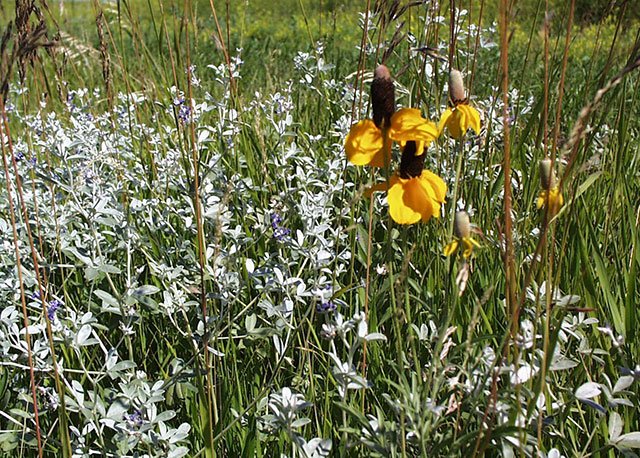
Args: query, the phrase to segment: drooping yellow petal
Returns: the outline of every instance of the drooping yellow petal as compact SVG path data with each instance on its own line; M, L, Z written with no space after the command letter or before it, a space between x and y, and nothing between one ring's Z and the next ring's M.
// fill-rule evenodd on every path
M440 203L444 203L447 189L446 183L439 176L432 172L428 170L423 170L419 178L424 188L425 187L430 187L433 191L434 196L436 201Z
M453 240L445 246L443 252L445 256L449 256L453 254L457 250L459 243L457 240Z
M544 190L540 192L536 201L536 205L537 209L540 209L545 204L547 192L548 191Z
M468 128L473 129L476 134L480 134L480 116L478 111L473 107L467 104L462 104L457 106L456 110L461 110L465 116L464 129L465 133Z
M392 218L397 224L413 224L421 220L426 221L432 216L434 212L432 199L428 196L419 180L414 178L406 180L404 179L393 177L391 186L387 196L389 207L389 211Z
M442 115L439 126L440 133L446 128L447 128L451 137L458 139L462 137L466 132L470 128L474 130L476 134L480 134L480 119L479 112L473 107L467 104L459 104L452 109L448 108Z
M408 141L424 142L424 146L426 146L438 137L438 130L435 124L427 120L420 115L420 110L412 108L403 108L394 113L391 119L391 126L389 134L392 139L401 143Z
M450 117L447 119L445 127L448 129L450 136L456 139L463 137L464 131L462 128L463 118L464 116L462 112L456 109L454 109Z
M562 194L557 185L549 190L544 190L540 191L536 203L537 208L539 209L544 207L548 209L548 214L552 217L558 213L564 202Z
M468 258L472 255L474 244L470 241L474 239L471 239L470 237L466 237L462 239L462 242L465 248L463 252L463 256L464 258Z
M453 114L453 110L451 108L447 108L442 114L438 125L438 130L440 135L442 134L446 126L449 119L452 115Z
M381 130L376 127L372 120L366 119L359 122L351 127L345 141L345 148L348 160L355 165L369 165L375 167L383 167L390 163L390 152L385 155L383 136Z

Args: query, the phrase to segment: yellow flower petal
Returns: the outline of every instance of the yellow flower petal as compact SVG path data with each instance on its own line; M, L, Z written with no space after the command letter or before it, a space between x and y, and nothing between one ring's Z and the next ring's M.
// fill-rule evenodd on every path
M428 186L432 188L435 199L437 202L442 203L445 201L447 187L444 181L439 176L432 172L428 170L423 170L419 177L424 187Z
M454 240L445 246L443 251L445 256L449 256L453 254L457 250L459 243L457 240Z
M447 108L442 114L438 125L438 130L440 135L441 135L445 128L450 117L452 116L453 112L451 108Z
M466 132L467 129L470 128L474 130L476 134L480 134L480 116L478 111L473 107L467 104L462 104L457 107L457 110L461 110L465 115L465 120L464 131Z
M390 154L384 154L384 143L381 130L376 127L372 120L363 120L352 126L345 141L345 148L348 160L355 165L369 165L375 167L383 167L390 162Z
M471 256L473 249L474 246L471 240L474 240L469 237L462 238L462 242L465 248L463 253L463 257L465 258L469 258Z
M544 190L540 192L537 199L536 204L537 209L540 209L545 204L547 191L545 190Z
M470 128L474 130L476 134L480 134L480 119L479 112L473 107L467 104L460 104L452 109L448 108L443 114L440 121L439 128L441 133L445 127L448 129L450 136L457 139L462 137L466 132Z
M455 109L447 120L445 126L448 130L450 136L456 139L463 137L464 130L462 128L462 124L464 115L460 110Z
M432 216L434 212L432 199L428 196L419 180L414 178L406 180L394 176L391 180L391 186L388 192L387 198L389 206L389 211L392 218L397 224L412 224L421 220L426 221Z
M420 110L412 108L402 108L393 115L391 121L390 138L401 143L408 141L424 142L424 146L426 146L437 138L439 133L435 124L427 120L420 115Z
M548 207L548 212L550 216L554 216L558 213L564 202L563 196L557 186L549 190L542 190L539 194L536 203L537 208L539 209L544 207Z

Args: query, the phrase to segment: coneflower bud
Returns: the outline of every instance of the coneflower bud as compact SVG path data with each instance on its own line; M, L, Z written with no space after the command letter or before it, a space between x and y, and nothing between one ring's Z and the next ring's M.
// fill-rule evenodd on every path
M451 70L449 74L449 94L451 102L455 105L465 102L466 100L465 90L463 77L461 72L457 70Z
M539 162L540 177L542 189L546 189L545 190L554 188L556 185L556 178L555 173L553 169L553 164L550 158L545 158Z
M454 222L454 235L461 239L466 238L470 236L470 219L468 213L464 211L459 211L455 213Z
M394 87L390 72L385 65L379 65L374 72L374 78L371 85L371 98L373 114L373 121L378 128L389 127L391 122L391 117L395 111L395 102Z

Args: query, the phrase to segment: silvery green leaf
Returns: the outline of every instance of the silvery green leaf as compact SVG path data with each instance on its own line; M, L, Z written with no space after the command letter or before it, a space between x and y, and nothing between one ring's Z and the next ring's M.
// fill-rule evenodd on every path
M623 426L623 422L621 416L616 412L612 412L609 419L609 440L612 442L616 440L622 431Z
M24 335L27 331L31 337L35 336L39 334L44 330L43 326L33 324L35 325L28 325L26 329L24 328L23 327L20 331L20 335Z
M245 318L245 326L247 333L251 333L255 328L257 321L257 316L254 314L250 314L252 315L247 315Z
M136 363L130 360L124 360L126 361L121 361L115 364L108 372L117 373L115 372L120 372L137 367Z
M608 400L608 403L610 407L615 408L622 405L632 408L636 406L629 400L625 398L612 398Z
M363 320L358 323L357 334L358 332L358 337L363 339L367 337L368 329L367 322Z
M329 456L332 447L332 443L331 439L314 438L302 446L307 456L311 458L324 458Z
M616 393L625 390L632 385L634 381L634 377L630 375L626 375L619 378L615 385L613 389L613 393Z
M550 367L550 371L558 371L567 370L575 367L579 364L577 362L569 358L561 356L553 361Z
M93 267L87 267L84 272L86 280L91 281L92 281L96 280L102 276L102 273L95 268Z
M132 294L137 295L143 296L155 294L161 290L157 287L153 285L143 285L133 290Z
M7 324L11 321L15 320L11 318L17 317L16 307L12 306L6 306L0 313L0 321L1 321Z
M105 305L117 307L118 303L117 299L112 296L112 295L105 291L99 289L94 291L94 293L97 297L101 299L103 303L103 308Z
M291 425L294 428L298 428L303 426L311 422L312 421L308 418L301 418L292 422Z
M107 411L106 417L113 420L117 421L121 421L124 413L128 411L128 406L123 403L120 399L115 399L112 403Z
M121 270L116 266L106 263L101 263L96 266L95 266L98 271L110 274L120 274Z
M81 346L86 345L88 345L88 339L92 332L92 329L90 325L83 325L78 332L75 339L76 343Z
M386 341L387 339L385 335L381 333L369 333L365 338L366 342L377 341Z
M188 437L191 427L188 423L182 423L175 431L172 437L170 438L169 443L173 444L174 443L181 441Z
M618 436L617 440L613 441L613 445L617 448L640 448L640 431L636 431Z
M189 449L186 447L182 446L171 450L166 457L171 458L180 458L187 455L189 453Z
M168 410L158 414L153 420L154 423L158 423L163 422L170 420L175 417L176 413L172 410Z
M562 297L557 301L557 305L565 307L569 305L572 305L580 301L581 297L576 295L566 295Z
M600 385L597 383L592 382L588 382L578 387L575 393L576 398L580 400L590 399L600 395L601 391L602 391Z

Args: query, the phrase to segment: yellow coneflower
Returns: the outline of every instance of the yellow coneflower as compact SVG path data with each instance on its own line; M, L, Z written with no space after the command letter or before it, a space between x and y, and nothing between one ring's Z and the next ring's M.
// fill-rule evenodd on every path
M399 169L391 177L388 182L377 184L369 190L368 195L375 191L387 190L387 199L389 207L389 212L393 220L399 224L413 224L421 221L426 222L432 217L439 217L441 204L444 203L446 192L446 185L442 179L432 172L424 169L424 146L436 138L434 134L429 142L416 142L411 140L404 142Z
M549 216L552 217L558 213L564 202L563 197L559 188L551 159L545 158L539 162L541 185L542 189L538 196L536 204L537 208L540 209L544 207L548 209Z
M465 250L461 253L465 259L471 257L474 247L480 247L480 245L470 234L470 221L468 213L464 211L459 211L455 213L454 222L454 240L453 240L445 246L444 251L445 256L449 256L453 254L462 246Z
M383 64L376 68L371 88L371 95L373 118L362 120L352 126L345 140L345 148L348 160L355 165L367 165L375 167L384 167L390 164L391 155L390 140L396 141L402 144L410 140L427 143L437 137L438 132L434 125L422 117L418 109L405 108L395 111L395 104L393 84L389 71Z
M470 105L466 96L462 74L457 70L451 70L449 76L449 97L450 107L446 109L442 116L438 127L441 134L446 127L451 137L458 139L465 135L469 128L473 129L477 135L480 131L480 116L477 110Z

